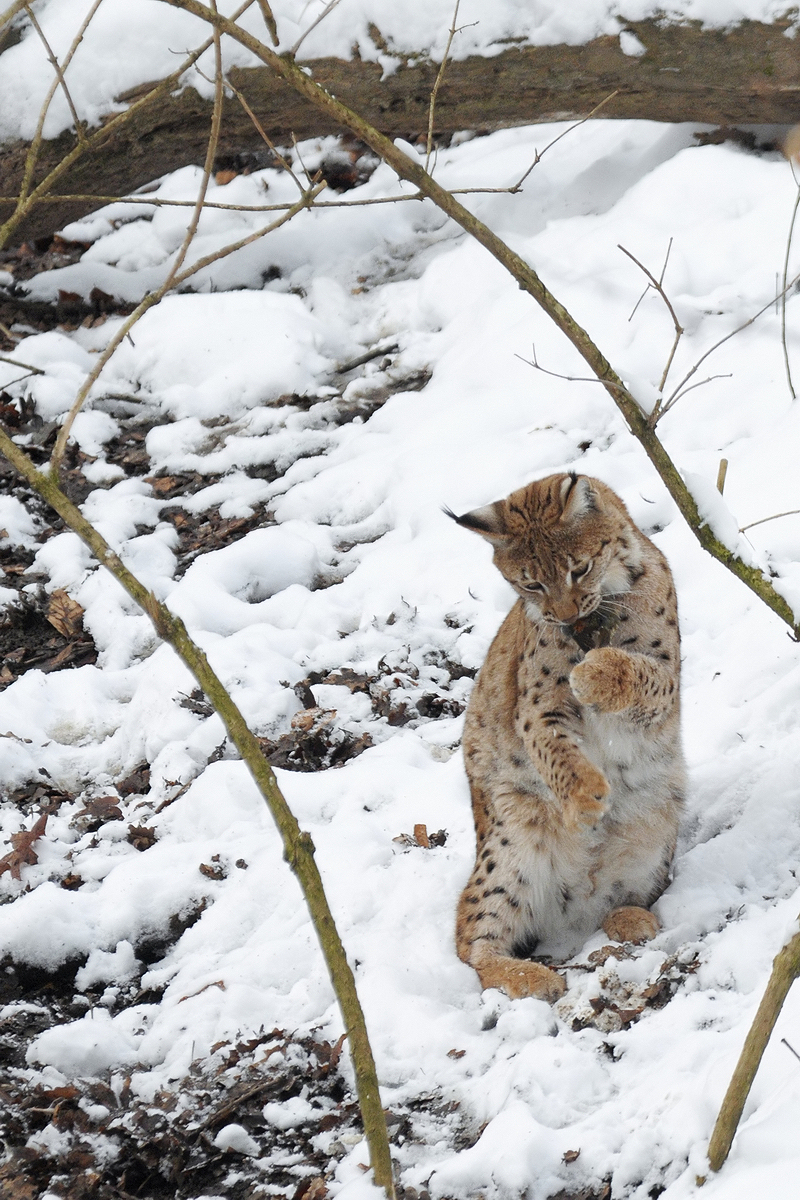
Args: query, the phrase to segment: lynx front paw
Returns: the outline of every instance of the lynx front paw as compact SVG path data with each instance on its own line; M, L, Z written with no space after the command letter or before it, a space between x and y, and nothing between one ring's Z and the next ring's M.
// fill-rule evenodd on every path
M607 647L589 651L583 661L574 667L570 675L570 685L575 696L583 705L595 705L604 712L620 712L634 703L636 679L635 667L630 655L622 650Z
M554 971L539 963L502 956L488 959L476 968L483 988L498 988L512 998L534 997L552 1003L561 998L567 987L562 977Z
M611 789L605 775L586 761L570 793L569 801L564 810L565 823L571 828L577 828L583 825L594 826L600 821L606 810L605 799Z
M640 944L654 938L660 929L660 923L653 913L646 909L636 906L625 906L613 910L603 923L603 931L614 941Z

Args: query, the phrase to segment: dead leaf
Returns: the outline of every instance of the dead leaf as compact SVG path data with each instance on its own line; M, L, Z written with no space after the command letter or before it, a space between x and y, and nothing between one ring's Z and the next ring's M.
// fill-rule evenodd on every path
M142 826L129 825L128 840L136 850L144 852L156 843L157 837L155 829Z
M38 863L38 857L33 847L33 843L44 834L48 814L43 812L30 830L23 830L11 835L12 850L0 860L0 875L9 870L13 879L21 880L21 865L34 865Z
M59 885L66 890L78 890L83 884L83 878L79 875L71 873L62 878Z
M64 589L57 589L51 593L47 615L47 619L52 626L65 637L69 639L79 636L82 631L84 609L78 602L71 598Z
M88 817L101 822L124 819L123 814L119 806L119 801L117 797L108 795L86 799L84 808L76 814L74 820L84 817Z
M464 1057L467 1051L464 1050L452 1049L447 1052L447 1056L453 1059L460 1059Z
M228 169L224 169L216 172L215 177L215 182L217 186L222 186L226 185L236 178L238 173L236 171Z
M576 1161L580 1155L581 1151L579 1150L567 1150L562 1157L562 1161L568 1164Z
M210 879L220 881L226 879L226 872L224 867L220 864L212 864L200 863L199 868L200 872Z
M428 849L431 844L428 836L426 824L414 824L414 838L417 844L422 847Z
M291 728L296 731L307 732L316 725L320 728L331 724L336 714L334 710L324 710L319 707L315 707L301 710L293 715L291 722Z

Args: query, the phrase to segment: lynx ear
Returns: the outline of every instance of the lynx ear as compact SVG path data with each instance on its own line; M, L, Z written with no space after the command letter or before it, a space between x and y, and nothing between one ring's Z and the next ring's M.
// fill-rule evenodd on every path
M460 516L453 513L449 508L442 510L461 526L479 534L494 544L503 541L509 536L505 527L504 514L504 501L498 501Z
M597 496L589 478L572 473L564 477L559 489L562 508L561 522L567 524L598 508L597 501Z

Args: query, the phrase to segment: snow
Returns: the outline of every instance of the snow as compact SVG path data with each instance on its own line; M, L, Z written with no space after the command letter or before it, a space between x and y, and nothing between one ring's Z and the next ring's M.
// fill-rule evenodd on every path
M663 932L633 958L582 970L606 939L596 934L568 970L569 994L556 1007L486 991L453 951L453 912L474 854L467 785L458 749L461 716L390 726L363 694L334 683L312 684L314 698L350 734L370 733L374 745L338 770L276 773L301 826L308 830L362 998L387 1107L434 1095L458 1102L474 1143L460 1150L446 1120L397 1150L404 1184L440 1197L545 1198L611 1182L613 1198L693 1197L714 1119L777 951L797 927L799 834L798 652L778 618L699 547L603 389L535 371L524 359L564 376L588 375L575 351L497 264L426 202L311 212L196 277L198 291L170 297L144 317L104 371L73 431L95 486L82 508L140 578L184 620L259 736L279 737L302 707L292 687L313 672L395 672L411 705L429 685L461 702L512 599L484 544L446 519L556 470L574 469L605 479L670 559L678 587L684 655L684 734L692 786L672 884L656 906ZM109 1073L142 1097L171 1086L218 1044L271 1026L338 1039L343 1029L312 928L263 800L226 743L221 721L180 705L195 683L122 590L68 531L37 543L38 523L13 496L0 497L1 543L37 549L32 569L79 601L100 654L97 665L47 674L32 669L0 694L0 771L10 790L45 772L76 797L54 812L21 881L1 876L0 945L16 961L50 969L74 961L78 989L106 988L91 1012L39 1034L28 1065L72 1077ZM674 336L670 314L652 291L628 319L646 284L620 242L657 274L673 238L664 284L685 328L669 378L673 389L701 356L773 297L797 186L781 157L693 143L694 126L592 121L564 137L540 162L520 196L469 196L468 205L529 261L640 396L653 398ZM658 427L712 530L763 570L800 613L800 516L739 530L752 521L797 507L798 412L785 384L778 315L773 308L716 352L706 373L722 376L683 396ZM702 1189L711 1200L793 1194L798 1171L799 1065L780 1040L800 1047L800 994L790 993L747 1105L728 1165ZM187 224L185 209L112 209L65 231L93 243L80 262L31 280L34 298L101 289L135 301L164 278ZM121 91L175 64L165 51L199 40L194 23L158 3L106 1L75 60L73 93L90 121ZM61 418L120 318L95 327L23 336L15 356L45 371L18 384L12 366L0 362L0 382L12 396L28 395L45 422ZM616 10L600 3L515 5L509 0L481 9L481 29L458 44L493 54L508 31L534 44L620 31ZM449 187L511 184L563 125L503 131L440 151L436 176ZM325 24L325 53L346 53L373 19L395 47L441 44L452 6L362 3L336 9ZM182 511L234 519L263 514L264 525L178 571L177 536L153 477L184 472L200 477ZM41 82L29 33L0 59L3 130L25 133ZM674 968L680 977L673 999L624 1029L584 1021L600 992L636 996ZM123 478L104 455L120 427L111 398L125 395L148 423L149 475ZM144 758L151 764L150 793L119 800L126 817L85 833L74 819L88 798L106 796ZM217 210L204 216L190 259L244 236L266 218ZM269 169L209 191L245 204L293 199L291 181ZM774 17L782 5L698 0L680 12L713 25ZM342 1200L374 1200L363 1143L351 1147L331 1187ZM205 903L202 913L153 966L140 959L138 947ZM75 23L63 0L36 7L58 51ZM260 1148L240 1124L216 1132L218 1149L256 1157ZM394 840L418 823L448 831L447 845L428 850ZM304 1121L307 1098L265 1107L264 1118L282 1130ZM190 167L160 181L158 195L192 199L199 172ZM403 194L386 167L346 198ZM136 977L162 1001L117 1008L118 989ZM787 297L789 352L798 373L797 291ZM0 811L3 839L33 822L6 802ZM128 823L152 827L157 841L142 853L127 841ZM274 13L293 41L301 5L285 0ZM345 376L338 369L377 345L387 352ZM724 499L714 489L719 458L730 460ZM656 11L645 2L625 6L629 21ZM307 163L325 152L326 141L300 148ZM29 89L8 101L9 71ZM449 687L443 660L465 668ZM84 880L77 892L58 886L69 873ZM323 53L321 34L303 44L306 54ZM421 391L408 385L424 369L432 374ZM217 856L222 879L200 872ZM48 134L66 120L56 104Z
M768 22L788 18L787 37L796 34L797 16L784 0L687 0L665 4L657 0L569 0L538 0L532 4L515 0L461 0L457 33L450 48L450 58L500 54L510 45L577 45L602 36L617 36L624 54L639 56L647 50L628 23L647 20L698 21L705 28L728 28L745 20ZM104 115L125 108L119 98L144 83L168 76L210 34L206 23L159 0L103 0L65 72L71 98L79 117L94 127ZM310 28L326 7L321 0L274 0L271 6L280 34L279 53L287 52L305 33L300 57L309 60L329 56L377 61L387 73L425 47L433 61L442 60L453 19L453 0L431 0L423 6L414 0L350 0L335 7L316 28ZM26 24L20 43L4 52L0 66L0 138L32 138L43 102L52 82L52 70L38 33ZM39 25L60 62L69 51L79 23L90 12L90 0L42 0L35 9ZM56 90L44 123L44 136L52 138L72 124L71 109L62 91ZM203 95L213 95L213 50L208 50L185 79ZM224 42L224 67L260 65L256 57L231 40ZM239 21L246 30L270 45L258 7L253 5ZM240 5L233 0L220 0L218 11L230 16ZM146 235L136 252L148 254Z

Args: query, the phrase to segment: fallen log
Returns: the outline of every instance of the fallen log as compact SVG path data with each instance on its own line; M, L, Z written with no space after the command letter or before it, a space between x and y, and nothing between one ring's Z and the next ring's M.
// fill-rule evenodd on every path
M511 47L495 57L473 57L449 63L436 103L435 135L442 139L459 130L490 131L505 127L584 116L615 90L617 94L603 109L604 117L645 119L668 122L691 121L718 126L750 124L793 124L800 121L800 58L797 41L788 36L789 19L768 24L746 21L729 31L703 29L698 21L672 26L654 21L632 22L627 30L640 44L627 40L639 53L624 53L619 38L607 36L579 46ZM57 184L58 192L36 208L15 233L15 242L45 237L99 205L90 199L70 200L64 196L123 195L180 166L203 161L212 106L189 87L136 114L134 119L76 162ZM427 130L429 100L439 64L410 60L384 79L378 63L327 58L306 62L315 80L359 113L383 133L413 141ZM279 143L343 131L290 89L266 67L232 70L230 79L244 95L269 136ZM218 155L233 162L263 153L263 143L241 106L231 100L226 106ZM3 198L13 197L21 177L27 144L19 142L0 148L0 175ZM72 133L44 143L36 177L40 179L76 144ZM0 222L10 216L12 204L0 200ZM148 90L144 86L120 98L131 101Z

